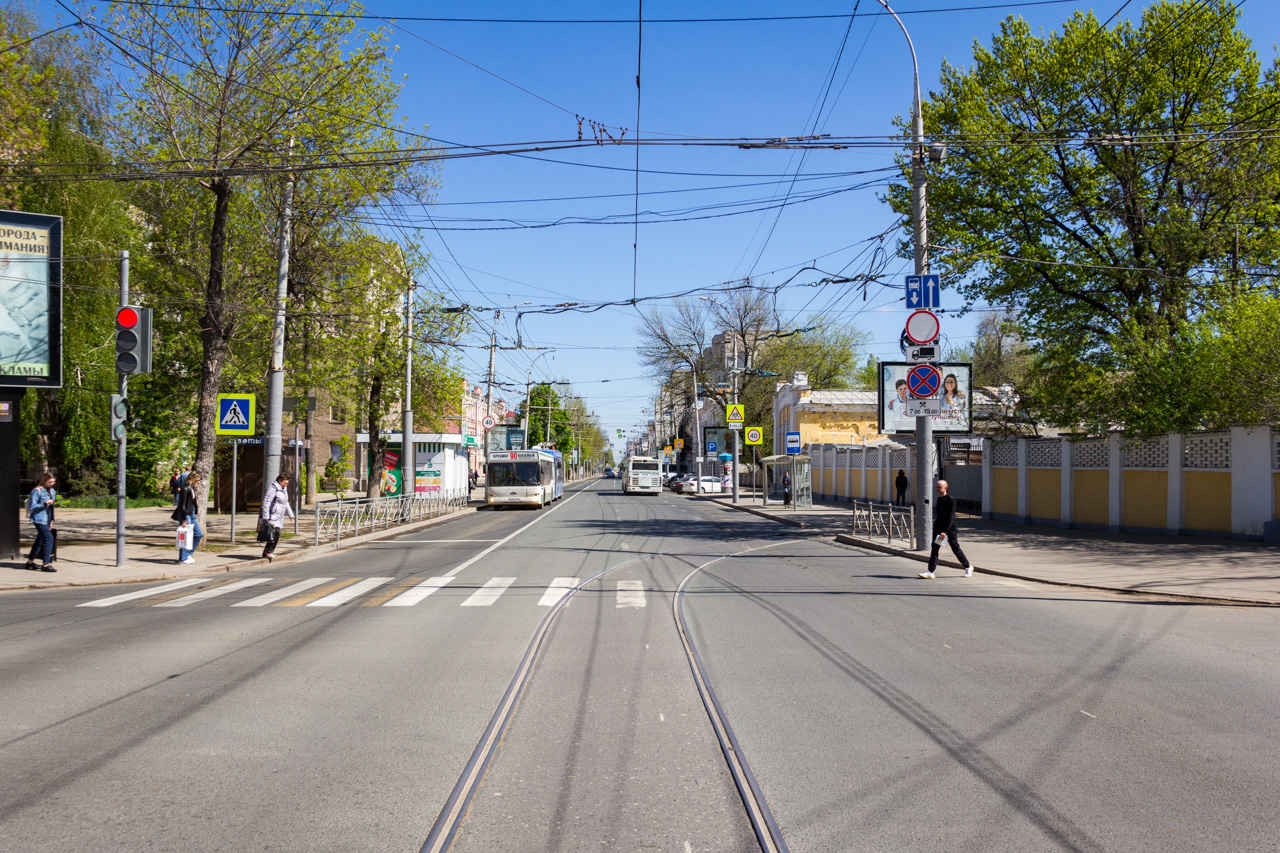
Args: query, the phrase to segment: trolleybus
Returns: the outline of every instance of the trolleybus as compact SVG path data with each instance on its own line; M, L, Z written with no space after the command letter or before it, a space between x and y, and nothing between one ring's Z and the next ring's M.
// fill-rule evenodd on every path
M640 456L631 456L623 464L623 494L660 494L662 487L660 464L656 458Z
M563 457L559 451L542 449L527 450L491 451L487 457L486 474L486 504L490 506L532 506L540 508L561 498L564 492L565 471Z

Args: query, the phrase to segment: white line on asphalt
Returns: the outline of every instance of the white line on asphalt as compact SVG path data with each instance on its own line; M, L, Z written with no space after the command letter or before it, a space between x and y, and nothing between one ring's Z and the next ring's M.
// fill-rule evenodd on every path
M580 578L568 577L556 577L551 583L538 603L539 606L552 607L566 594L580 583Z
M269 578L252 578L231 583L218 587L201 591L175 599L162 602L154 606L161 607L174 607L185 606L192 603L213 598L226 593L250 587L273 579Z
M466 607L486 607L492 605L517 578L500 578L496 577L491 579L460 605Z
M196 584L208 582L209 578L194 578L177 581L163 586L140 590L90 602L80 603L77 607L107 607L115 604L146 597L191 586Z
M319 577L306 579L293 584L230 606L237 607L255 607L268 605L302 592L311 588L335 580L331 577Z
M1081 708L1080 713L1081 713L1091 718L1095 719L1098 718L1094 715L1084 711Z
M552 512L568 503L583 492L579 492L562 500L559 506L543 512L535 519L492 545L461 564L444 575L450 577L456 576L459 572L473 564L519 534L548 516Z
M452 581L453 577L431 577L407 591L383 604L383 606L412 606L418 603Z
M307 604L306 606L329 607L344 604L394 579L393 577L371 577L352 585L339 590L329 595Z
M490 543L502 541L494 539L447 539L425 540L407 540L397 539L395 540L385 540L384 544L426 544L449 543Z
M645 608L646 602L643 581L639 580L621 580L617 582L616 608Z

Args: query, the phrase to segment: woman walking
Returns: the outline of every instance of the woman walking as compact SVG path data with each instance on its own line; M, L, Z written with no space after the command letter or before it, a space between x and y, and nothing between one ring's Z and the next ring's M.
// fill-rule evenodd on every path
M190 549L179 547L179 563L195 564L193 553L199 546L203 537L203 531L198 519L197 498L197 490L202 484L202 479L199 473L193 470L187 475L178 494L178 507L174 514L174 518L192 528L193 532L192 546Z
M294 518L294 511L290 505L288 492L289 480L287 474L280 474L274 483L269 485L263 498L260 525L265 530L264 550L262 556L272 562L273 554L279 540L285 517Z
M55 478L52 473L46 472L40 476L37 486L30 494L27 504L28 514L37 531L25 568L47 572L56 572L52 564L54 505L57 499L57 494L54 488ZM38 568L35 562L38 555L43 561Z

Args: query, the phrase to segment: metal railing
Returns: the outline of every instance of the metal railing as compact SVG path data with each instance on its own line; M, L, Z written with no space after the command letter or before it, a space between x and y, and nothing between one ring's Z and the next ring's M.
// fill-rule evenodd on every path
M400 525L437 517L468 506L469 491L464 489L389 497L366 498L344 498L318 503L315 510L315 545L323 539L334 541Z
M884 539L887 544L892 544L894 540L903 541L910 550L915 548L914 522L915 512L913 506L903 507L869 501L853 500L853 535L868 539Z

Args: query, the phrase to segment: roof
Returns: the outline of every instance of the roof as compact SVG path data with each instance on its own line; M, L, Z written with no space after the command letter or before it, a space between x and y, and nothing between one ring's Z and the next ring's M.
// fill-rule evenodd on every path
M800 410L819 408L865 407L875 408L878 404L878 394L874 391L840 390L813 390L808 397L797 401L796 408Z

